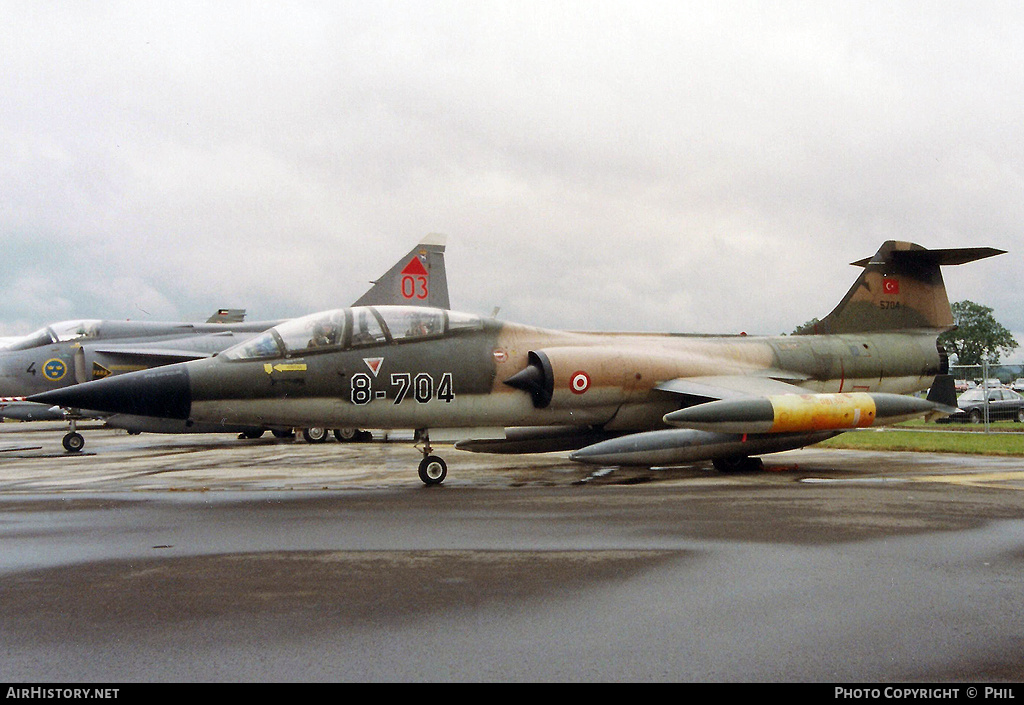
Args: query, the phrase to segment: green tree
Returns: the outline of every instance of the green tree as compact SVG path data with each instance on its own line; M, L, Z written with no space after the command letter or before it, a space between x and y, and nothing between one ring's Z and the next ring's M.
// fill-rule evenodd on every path
M939 341L951 355L956 355L958 365L979 365L986 361L990 364L998 364L1001 353L1009 353L1018 347L1018 343L1007 329L997 322L992 314L994 309L967 300L951 304L953 316L958 328L940 335Z
M805 331L810 331L821 321L816 317L809 321L799 326L793 331L792 335L797 335L804 334Z

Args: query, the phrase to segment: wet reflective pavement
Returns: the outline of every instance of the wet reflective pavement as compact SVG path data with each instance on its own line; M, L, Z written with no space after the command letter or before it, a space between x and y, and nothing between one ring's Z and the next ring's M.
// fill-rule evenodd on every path
M123 432L84 427L86 450L77 456L62 452L60 424L0 424L0 674L7 681L783 681L1021 680L1024 613L1018 608L1024 585L1024 459L806 449L765 457L765 472L722 476L706 464L669 470L597 470L572 464L559 454L505 457L470 454L439 446L450 467L444 486L425 488L415 475L419 454L410 442L346 444L209 436L129 436Z

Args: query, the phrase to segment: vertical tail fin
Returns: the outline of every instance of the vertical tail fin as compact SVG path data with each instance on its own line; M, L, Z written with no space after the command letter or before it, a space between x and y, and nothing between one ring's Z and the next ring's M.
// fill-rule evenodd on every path
M234 309L220 308L206 320L207 323L237 323L244 322L246 311L245 309Z
M948 330L955 325L940 269L942 265L962 264L1000 254L1005 251L989 248L927 249L909 242L886 241L873 257L852 263L865 269L837 307L822 320L800 330L798 334L827 334L918 329Z
M444 258L445 236L432 233L426 237L373 284L371 288L353 304L354 306L375 305L413 305L449 309L450 305Z
M948 374L941 374L936 376L930 388L927 396L927 400L945 408L946 414L954 412L957 408L957 397L953 377Z

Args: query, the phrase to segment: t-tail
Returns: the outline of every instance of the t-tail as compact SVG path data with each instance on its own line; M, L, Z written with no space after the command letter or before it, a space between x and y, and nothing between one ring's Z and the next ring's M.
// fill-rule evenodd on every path
M852 263L865 269L839 305L823 319L799 330L797 334L832 334L923 329L941 332L954 328L955 324L941 274L941 266L962 264L1004 253L1000 250L986 247L943 249L927 249L910 242L886 241L871 258Z
M445 236L438 234L429 234L395 265L376 281L364 295L354 302L353 306L382 305L410 305L449 309L450 305L444 258Z

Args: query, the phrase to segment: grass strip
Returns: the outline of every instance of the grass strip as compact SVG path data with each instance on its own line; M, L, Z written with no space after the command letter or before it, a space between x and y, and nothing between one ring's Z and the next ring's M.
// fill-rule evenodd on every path
M1020 433L1021 424L1016 424L1018 432L1008 429L997 429L992 425L990 433L985 433L972 425L969 431L944 430L938 431L933 423L927 430L922 426L918 430L911 428L876 429L848 432L819 444L815 447L869 450L878 450L934 452L987 455L1024 456L1024 433Z

